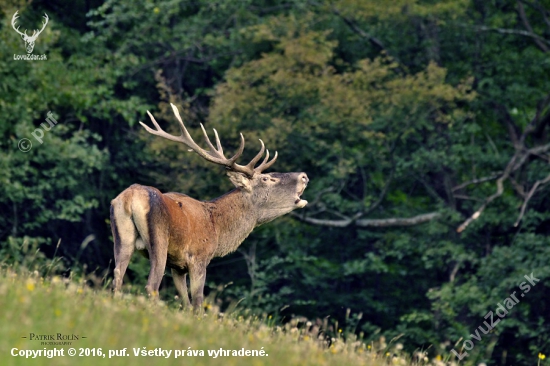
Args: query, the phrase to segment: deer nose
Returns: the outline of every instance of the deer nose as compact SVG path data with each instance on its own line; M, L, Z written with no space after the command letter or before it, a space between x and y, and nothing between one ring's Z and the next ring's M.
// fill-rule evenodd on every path
M307 174L302 172L303 173L300 173L298 178L306 185L307 185L309 181L309 177L308 179Z

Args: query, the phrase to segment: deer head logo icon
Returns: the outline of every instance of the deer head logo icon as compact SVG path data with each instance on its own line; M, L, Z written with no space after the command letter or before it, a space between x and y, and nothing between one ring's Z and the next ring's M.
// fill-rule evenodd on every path
M18 11L12 16L12 26L17 33L21 35L22 38L25 43L25 47L28 54L32 53L35 43L36 39L45 28L47 24L49 19L46 13L44 16L45 22L44 22L41 30L34 29L32 36L27 35L27 30L24 32L19 31L19 27L16 28L16 23L18 16Z

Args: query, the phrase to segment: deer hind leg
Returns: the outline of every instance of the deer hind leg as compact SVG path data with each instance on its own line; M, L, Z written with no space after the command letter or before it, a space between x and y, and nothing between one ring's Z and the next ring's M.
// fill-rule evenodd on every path
M147 187L139 186L131 205L132 217L142 242L143 250L146 250L150 263L150 271L147 284L145 288L148 294L153 297L157 297L166 266L168 246L168 230L166 220L166 209L158 191Z
M190 286L192 301L193 308L195 312L202 312L202 304L204 296L204 287L206 276L206 264L196 264L190 266L189 272L190 278Z
M151 266L148 281L146 287L147 293L152 297L158 297L160 287L165 271L167 259L167 251L168 243L166 238L161 235L155 235L155 230L150 230L152 233L149 238L148 248L150 264Z
M135 247L135 242L137 238L137 232L130 214L126 213L120 202L113 201L110 210L111 227L114 241L114 249L115 265L113 286L115 293L120 291L122 286L124 276Z
M187 285L187 272L182 270L178 270L173 268L171 271L174 280L175 286L179 294L182 299L184 309L185 308L189 308L191 305L189 298L188 290Z

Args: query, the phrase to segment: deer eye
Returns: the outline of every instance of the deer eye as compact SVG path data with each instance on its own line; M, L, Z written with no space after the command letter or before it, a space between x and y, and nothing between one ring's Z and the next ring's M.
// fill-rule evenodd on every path
M269 180L267 179L269 178L265 177L261 179L265 182Z

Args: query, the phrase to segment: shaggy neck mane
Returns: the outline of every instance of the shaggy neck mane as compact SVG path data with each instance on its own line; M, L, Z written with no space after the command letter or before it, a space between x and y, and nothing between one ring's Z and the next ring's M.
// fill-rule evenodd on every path
M236 189L210 202L211 206L211 217L218 234L218 249L213 256L219 257L235 251L245 239L252 231L257 223L256 213L245 198L243 193L240 189Z

